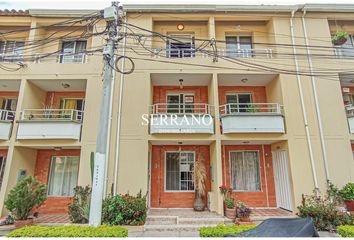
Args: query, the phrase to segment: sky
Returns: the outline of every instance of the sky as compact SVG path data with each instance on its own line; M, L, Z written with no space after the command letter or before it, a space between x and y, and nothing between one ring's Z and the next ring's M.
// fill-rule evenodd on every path
M75 9L101 9L111 5L111 0L102 0L98 1L88 0L63 0L59 1L53 0L42 1L30 0L25 1L21 0L12 0L10 1L0 1L0 9L13 9L20 10L31 9ZM286 5L310 3L333 3L333 1L327 0L217 0L219 1L211 0L144 0L146 1L139 0L121 0L120 2L123 4L141 4L142 2L145 4L211 4L215 4L217 1L217 4L244 4L257 5L259 4L272 5L276 4L281 5ZM354 0L340 0L335 2L336 4L341 3L354 4Z

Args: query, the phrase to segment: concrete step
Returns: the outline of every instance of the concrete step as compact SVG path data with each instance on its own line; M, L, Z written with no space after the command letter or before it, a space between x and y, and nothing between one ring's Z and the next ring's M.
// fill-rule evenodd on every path
M211 224L207 225L203 224L178 224L174 225L144 225L144 231L197 231L202 227L215 226L218 224Z
M173 216L148 216L146 220L146 225L173 225L177 224L177 217Z
M208 218L191 218L179 217L178 220L178 224L181 225L213 225L224 224L224 218L220 217Z

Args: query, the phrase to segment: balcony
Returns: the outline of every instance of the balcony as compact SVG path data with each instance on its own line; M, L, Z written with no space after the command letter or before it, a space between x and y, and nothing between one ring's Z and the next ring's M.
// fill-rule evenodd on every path
M347 106L346 109L347 116L348 122L350 133L354 133L354 106L350 105L351 106Z
M21 112L21 117L20 117L17 135L17 139L68 139L79 140L81 135L81 128L83 116L83 111L76 110L58 109L26 109Z
M150 106L150 134L167 133L191 133L214 134L214 123L212 115L211 115L213 107L208 104L200 104L196 103L190 104L174 104L158 103Z
M157 48L153 48L152 51L156 57L179 58L184 58L205 57L203 58L210 57L214 57L215 53L211 50L205 49L201 50L189 49L175 49ZM222 49L218 49L218 56L222 57L235 58L266 58L268 59L273 57L273 49L240 49L232 50Z
M15 115L15 111L1 110L0 111L0 140L9 140L9 137L10 139L13 123L13 122Z
M281 105L277 103L252 103L250 104L226 104L221 106L220 109L222 128L224 134L231 133L285 133L285 129Z

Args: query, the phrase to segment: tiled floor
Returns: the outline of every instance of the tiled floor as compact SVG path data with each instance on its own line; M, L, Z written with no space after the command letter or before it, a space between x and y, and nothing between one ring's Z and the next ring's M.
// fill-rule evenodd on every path
M57 225L69 224L70 222L68 214L40 214L39 217L34 219L35 224L59 224Z
M288 217L286 216L290 217L294 215L290 212L282 209L276 208L256 208L257 209L252 209L251 217Z

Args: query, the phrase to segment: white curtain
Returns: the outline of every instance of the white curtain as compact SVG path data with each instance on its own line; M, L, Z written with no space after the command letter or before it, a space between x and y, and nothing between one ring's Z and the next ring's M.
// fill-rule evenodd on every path
M246 151L244 152L231 152L230 166L231 174L231 185L233 189L240 191L261 191L260 174L260 166L259 161L258 152L254 151Z
M53 196L72 196L74 193L74 189L77 184L78 173L79 161L79 156L56 156L52 158L50 170L49 182L48 187L48 195Z
M165 175L166 187L165 187L167 191L194 191L194 153L190 152L166 152L166 159L165 163L166 171Z

